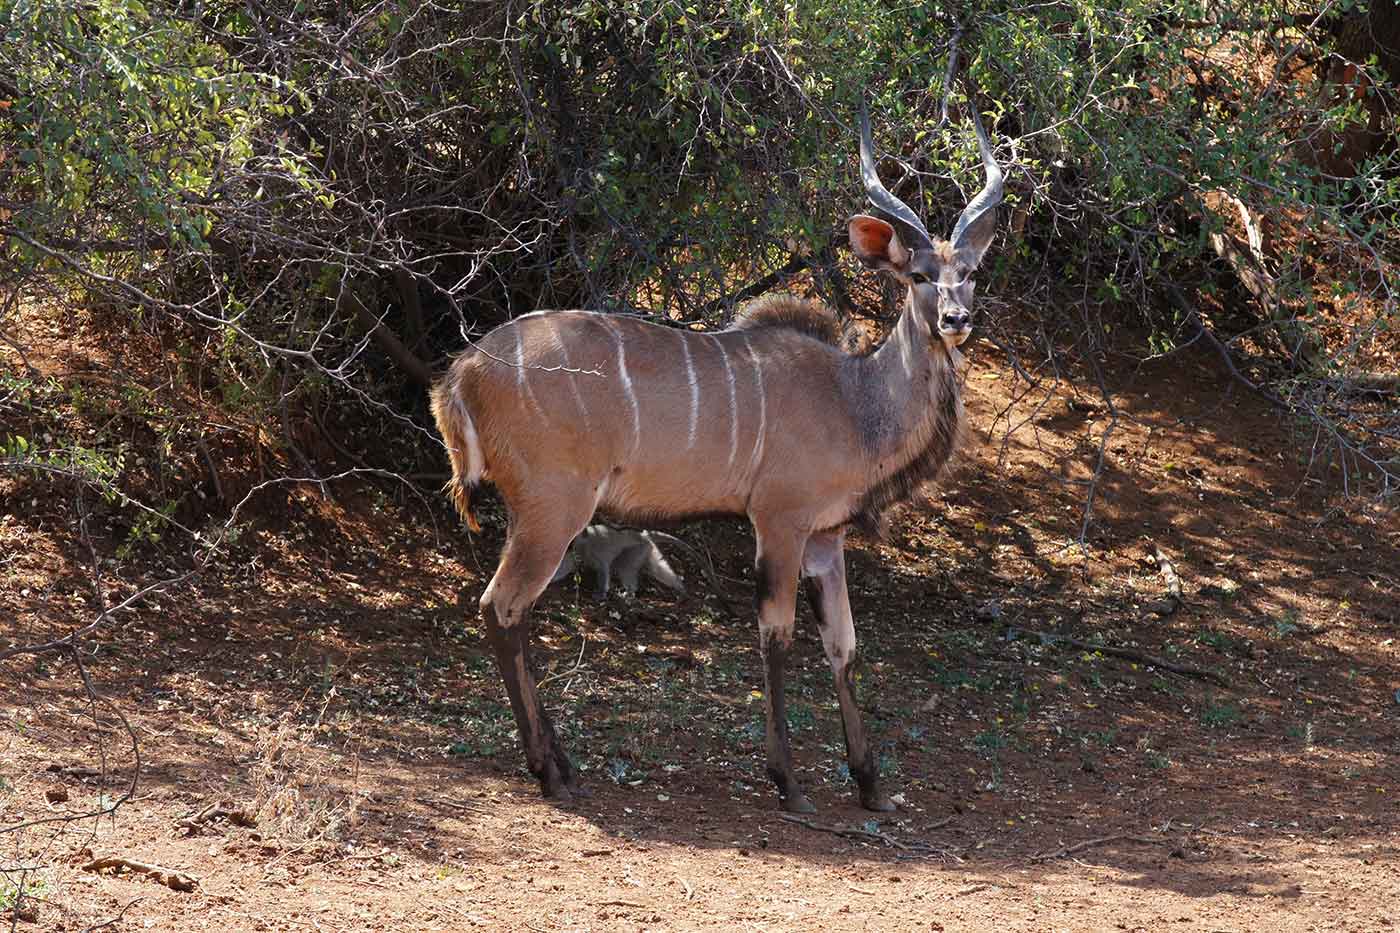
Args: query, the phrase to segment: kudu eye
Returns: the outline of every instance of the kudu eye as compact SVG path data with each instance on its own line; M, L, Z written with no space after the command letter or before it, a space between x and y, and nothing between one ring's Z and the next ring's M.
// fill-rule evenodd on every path
M927 284L929 281L928 277L924 274L915 272L916 273L910 273L909 278L913 284Z

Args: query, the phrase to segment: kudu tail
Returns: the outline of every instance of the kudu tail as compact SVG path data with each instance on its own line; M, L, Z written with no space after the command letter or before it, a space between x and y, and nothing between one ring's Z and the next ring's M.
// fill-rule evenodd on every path
M481 527L472 510L472 499L476 488L482 481L486 465L477 429L459 393L454 390L453 380L447 377L435 385L431 394L431 410L439 431L446 444L452 468L452 476L444 488L451 497L457 510L472 532L480 533Z

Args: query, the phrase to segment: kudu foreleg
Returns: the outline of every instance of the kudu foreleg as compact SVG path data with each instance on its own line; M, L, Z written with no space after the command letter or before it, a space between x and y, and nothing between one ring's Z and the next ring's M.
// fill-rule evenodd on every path
M808 541L803 560L803 573L806 593L819 627L824 649L833 672L847 749L849 769L858 786L861 806L877 812L892 812L896 807L879 786L878 773L855 699L856 639L849 602L844 560L844 533L837 532L815 535Z
M549 582L569 543L589 517L584 513L573 528L570 522L556 520L534 526L518 520L510 532L499 566L480 601L482 619L508 694L530 770L536 777L545 796L567 802L580 790L571 764L540 699L531 666L529 643L529 609Z
M792 763L784 693L785 662L793 641L797 581L800 568L801 543L785 538L775 538L759 529L755 600L759 618L760 649L764 667L764 689L766 724L767 773L776 786L783 810L797 813L815 813L815 808L803 792Z

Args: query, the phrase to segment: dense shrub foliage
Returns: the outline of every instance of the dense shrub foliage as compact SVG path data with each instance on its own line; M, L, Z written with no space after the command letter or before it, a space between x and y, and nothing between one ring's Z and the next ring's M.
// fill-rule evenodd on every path
M357 407L417 446L422 471L440 468L422 423L422 386L444 356L496 321L542 306L622 307L717 325L740 299L796 279L848 314L878 314L881 300L843 254L844 220L863 204L854 167L854 111L862 95L870 100L888 184L945 230L980 179L965 108L985 112L1009 180L1003 239L981 288L994 312L983 331L1023 357L1032 376L1107 353L1159 354L1208 345L1256 389L1299 418L1323 464L1339 463L1347 486L1388 493L1396 477L1395 268L1399 195L1390 68L1400 39L1392 6L1218 0L930 4L574 0L566 3L268 2L141 3L136 0L5 0L0 6L0 278L6 315L33 299L79 303L109 327L154 335L215 378L226 408L286 440L290 472L315 467L294 441L297 412ZM11 469L44 454L18 427L6 431ZM28 394L5 395L5 416L19 425Z

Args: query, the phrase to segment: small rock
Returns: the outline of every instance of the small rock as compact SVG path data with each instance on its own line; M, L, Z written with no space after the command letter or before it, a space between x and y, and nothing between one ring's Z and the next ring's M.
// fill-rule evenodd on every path
M1003 612L1001 604L998 600L991 600L977 607L975 611L976 618L980 621L987 622L995 622L1001 619Z

